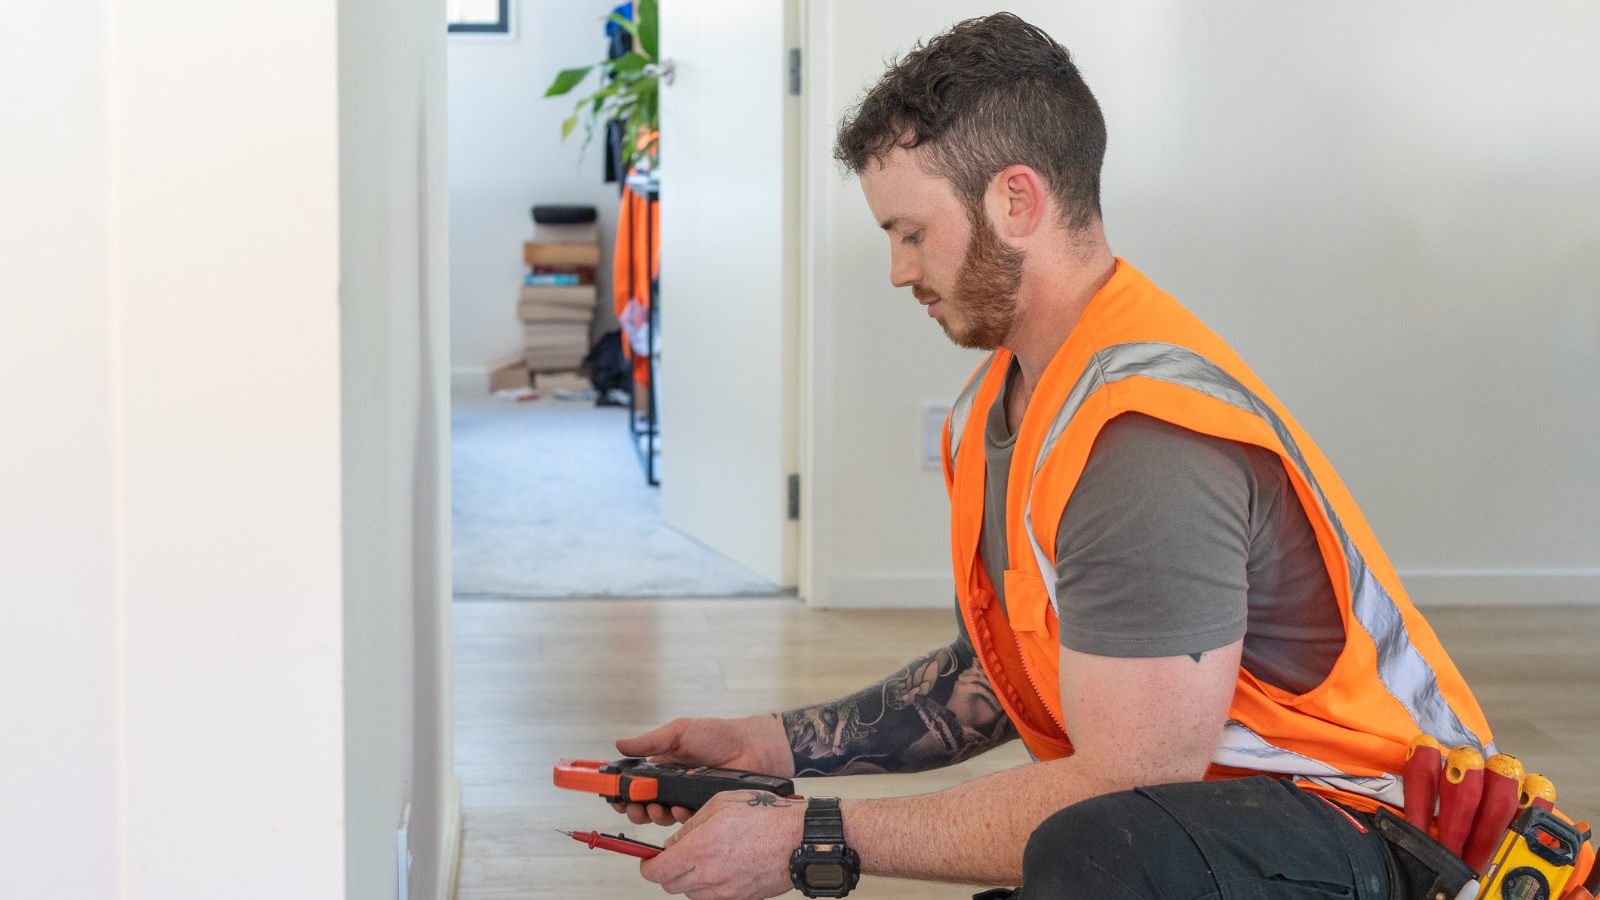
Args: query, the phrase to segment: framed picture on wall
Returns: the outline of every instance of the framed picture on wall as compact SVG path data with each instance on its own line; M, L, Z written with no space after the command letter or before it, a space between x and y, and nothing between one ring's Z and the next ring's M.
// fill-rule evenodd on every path
M510 16L510 0L446 0L448 31L452 33L483 34L498 34L509 35L511 31Z

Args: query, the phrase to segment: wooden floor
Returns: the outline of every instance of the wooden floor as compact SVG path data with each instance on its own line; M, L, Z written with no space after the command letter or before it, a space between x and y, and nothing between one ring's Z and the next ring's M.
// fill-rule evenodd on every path
M521 900L525 898L661 898L661 889L640 879L632 860L577 845L554 829L621 831L659 844L667 829L630 825L595 797L557 790L550 784L552 763L562 756L614 758L612 742L682 715L736 715L787 708L848 693L887 675L925 649L949 642L955 630L949 610L811 611L795 600L704 600L460 601L454 605L456 760L463 787L465 833L459 900ZM1600 820L1600 608L1430 609L1429 619L1477 692L1502 748L1553 779L1560 792L1560 805L1577 817ZM799 791L856 797L927 792L1027 760L1019 743L951 769L911 776L870 776L800 783ZM967 899L973 888L867 878L853 897Z

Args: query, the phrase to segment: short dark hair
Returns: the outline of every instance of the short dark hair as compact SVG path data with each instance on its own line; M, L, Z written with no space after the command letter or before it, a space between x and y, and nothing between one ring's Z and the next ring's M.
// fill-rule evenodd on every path
M890 63L888 71L843 118L835 147L835 158L854 175L895 150L925 147L924 165L930 173L947 178L970 209L978 207L992 177L1008 166L1021 163L1037 171L1060 206L1067 226L1082 229L1100 216L1100 175L1106 144L1106 128L1098 103L1065 48L1040 29L1007 12L962 21Z

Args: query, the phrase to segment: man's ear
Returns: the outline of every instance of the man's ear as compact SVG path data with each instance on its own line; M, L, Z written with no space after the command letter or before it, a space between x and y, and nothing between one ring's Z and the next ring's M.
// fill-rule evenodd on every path
M1048 195L1039 174L1029 166L1017 164L1000 171L991 180L985 199L986 207L999 235L1016 239L1025 238L1035 233L1043 222Z

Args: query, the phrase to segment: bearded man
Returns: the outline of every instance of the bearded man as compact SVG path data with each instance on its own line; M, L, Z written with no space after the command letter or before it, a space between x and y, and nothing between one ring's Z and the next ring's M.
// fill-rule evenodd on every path
M1372 816L1405 802L1398 777L1408 742L1419 733L1493 752L1490 731L1472 694L1403 589L1356 505L1312 441L1237 354L1175 301L1107 247L1098 192L1107 132L1097 103L1063 46L1013 15L964 21L894 63L842 125L835 148L891 242L890 281L909 288L955 344L992 351L954 405L944 437L960 630L955 641L863 692L809 709L738 719L683 719L617 745L625 754L807 777L909 771L953 764L1020 736L1037 761L926 796L861 801L789 800L748 792L725 793L697 813L636 804L625 811L634 822L685 823L641 874L694 900L770 897L796 886L809 896L844 896L860 873L1010 887L1025 897L1386 897L1428 877L1381 840Z

